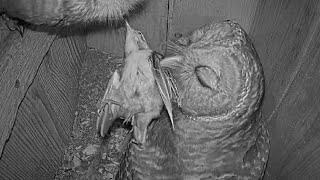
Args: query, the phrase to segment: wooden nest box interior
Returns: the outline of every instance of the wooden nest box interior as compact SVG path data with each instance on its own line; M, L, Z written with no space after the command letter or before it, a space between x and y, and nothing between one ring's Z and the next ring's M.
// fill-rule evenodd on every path
M262 107L264 120L268 123L271 137L271 147L270 156L264 178L266 180L289 180L320 179L320 62L320 1L314 0L198 0L149 0L145 7L140 11L128 17L131 26L143 32L152 49L163 54L167 53L165 43L208 23L230 19L238 22L245 30L253 42L261 61L265 77L265 93ZM80 78L83 67L88 64L85 54L93 48L116 57L122 57L124 53L124 30L120 28L113 28L107 25L103 26L86 28L86 32L82 34L69 34L64 36L54 33L26 29L22 38L17 31L11 31L1 22L0 31L0 180L43 180L54 179L62 164L65 150L72 141L75 119L79 114L78 109L81 90ZM96 120L89 116L88 121L94 126ZM106 83L98 95L102 97ZM108 68L100 71L112 71Z

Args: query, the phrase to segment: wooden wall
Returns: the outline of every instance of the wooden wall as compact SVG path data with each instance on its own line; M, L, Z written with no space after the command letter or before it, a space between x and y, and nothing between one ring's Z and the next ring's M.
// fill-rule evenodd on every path
M180 33L184 34L189 32L208 23L216 21L221 21L229 19L234 20L240 23L243 28L248 31L251 25L257 4L257 0L197 0L199 1L191 0L169 0L170 5L169 8L169 20L168 24L169 28L167 33L170 39L174 39L176 33Z
M259 2L257 12L250 33L262 62L266 78L266 91L263 109L265 118L269 123L271 131L271 153L265 180L271 180L278 179L285 180L320 179L320 98L319 94L320 90L320 23L320 1L316 0L293 0L289 1L283 0L264 0Z
M186 33L206 23L227 19L237 20L246 30L248 30L252 22L258 0L148 0L142 11L135 14L129 17L129 21L132 27L143 32L151 48L162 53L165 53L166 48L165 44L168 39L174 39L176 33ZM114 29L105 27L105 28L98 30L89 32L87 38L88 46L91 47L96 48L102 51L112 53L119 56L123 56L124 40L125 35L123 29Z
M149 40L149 45L156 50L159 51L163 50L164 46L161 45L166 41L166 32L167 10L167 0L149 0L143 7L142 11L138 11L139 13L129 19L129 23L133 28L141 30L144 34L146 39ZM87 42L89 47L93 47L105 52L112 53L118 56L123 56L124 50L123 52L124 44L125 32L123 28L112 28L111 26L105 25L102 29L89 32L87 38Z
M69 139L73 123L78 94L78 79L81 63L81 57L86 49L86 42L84 36L76 36L61 38L42 32L27 31L22 39L17 33L12 32L5 41L11 45L10 50L5 50L5 56L0 56L1 63L6 62L6 55L12 58L1 67L1 79L7 83L6 86L1 86L1 96L5 96L5 103L1 102L1 110L11 113L4 117L5 113L1 114L0 118L1 128L5 134L2 137L1 143L4 144L3 140L4 136L8 138L4 147L0 162L0 179L4 179L8 180L12 179L35 180L52 179L62 162L61 158L64 152L64 147L69 143ZM20 84L15 83L17 78ZM13 94L17 88L18 92ZM10 77L13 75L19 77Z
M1 22L1 35L4 35L0 44L0 92L0 119L1 117L0 126L0 155L1 155L4 145L9 136L15 120L15 115L22 99L23 99L26 92L33 80L46 52L47 52L53 41L54 37L53 35L47 35L41 32L36 33L29 31L26 32L23 39L17 32L10 32Z

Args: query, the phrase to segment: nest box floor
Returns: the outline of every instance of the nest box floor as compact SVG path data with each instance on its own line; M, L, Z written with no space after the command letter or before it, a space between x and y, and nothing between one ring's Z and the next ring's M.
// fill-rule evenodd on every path
M62 164L54 180L63 180L70 179L74 180L91 179L110 180L114 179L119 167L121 159L123 155L120 151L120 147L128 130L120 127L121 123L114 124L110 131L110 138L106 138L103 140L97 136L95 127L98 114L97 113L97 105L103 96L109 80L115 70L121 68L122 58L118 58L101 52L95 49L89 49L86 53L84 62L82 66L81 75L79 80L80 86L80 92L78 106L76 113L70 145L66 148Z

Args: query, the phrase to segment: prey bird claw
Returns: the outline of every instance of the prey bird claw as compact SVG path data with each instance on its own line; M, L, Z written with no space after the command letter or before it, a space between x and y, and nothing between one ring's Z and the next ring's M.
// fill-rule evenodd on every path
M144 109L142 108L139 110L134 110L130 111L130 112L126 118L123 123L125 123L123 124L127 123L131 121L132 122L132 126L135 118L135 115L139 113L143 113L144 111Z

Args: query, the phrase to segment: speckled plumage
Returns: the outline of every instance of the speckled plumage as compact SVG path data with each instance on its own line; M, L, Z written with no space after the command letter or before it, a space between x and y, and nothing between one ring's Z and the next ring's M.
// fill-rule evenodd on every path
M175 131L170 130L167 116L164 111L161 117L152 124L148 131L146 144L146 148L142 150L131 144L117 179L188 179L192 180L203 179L259 179L263 176L269 153L269 137L267 128L261 117L260 107L263 94L264 84L262 67L253 45L244 30L236 23L231 20L218 23L211 23L195 31L188 36L181 38L170 46L175 55L160 62L172 75L177 95L177 103L173 111L175 127Z
M53 0L0 0L0 14L5 13L9 16L14 18L18 18L29 23L37 25L45 24L48 25L59 25L63 26L66 25L79 23L86 24L92 22L105 22L111 20L118 20L123 19L123 16L127 14L132 10L136 8L140 4L145 0Z

